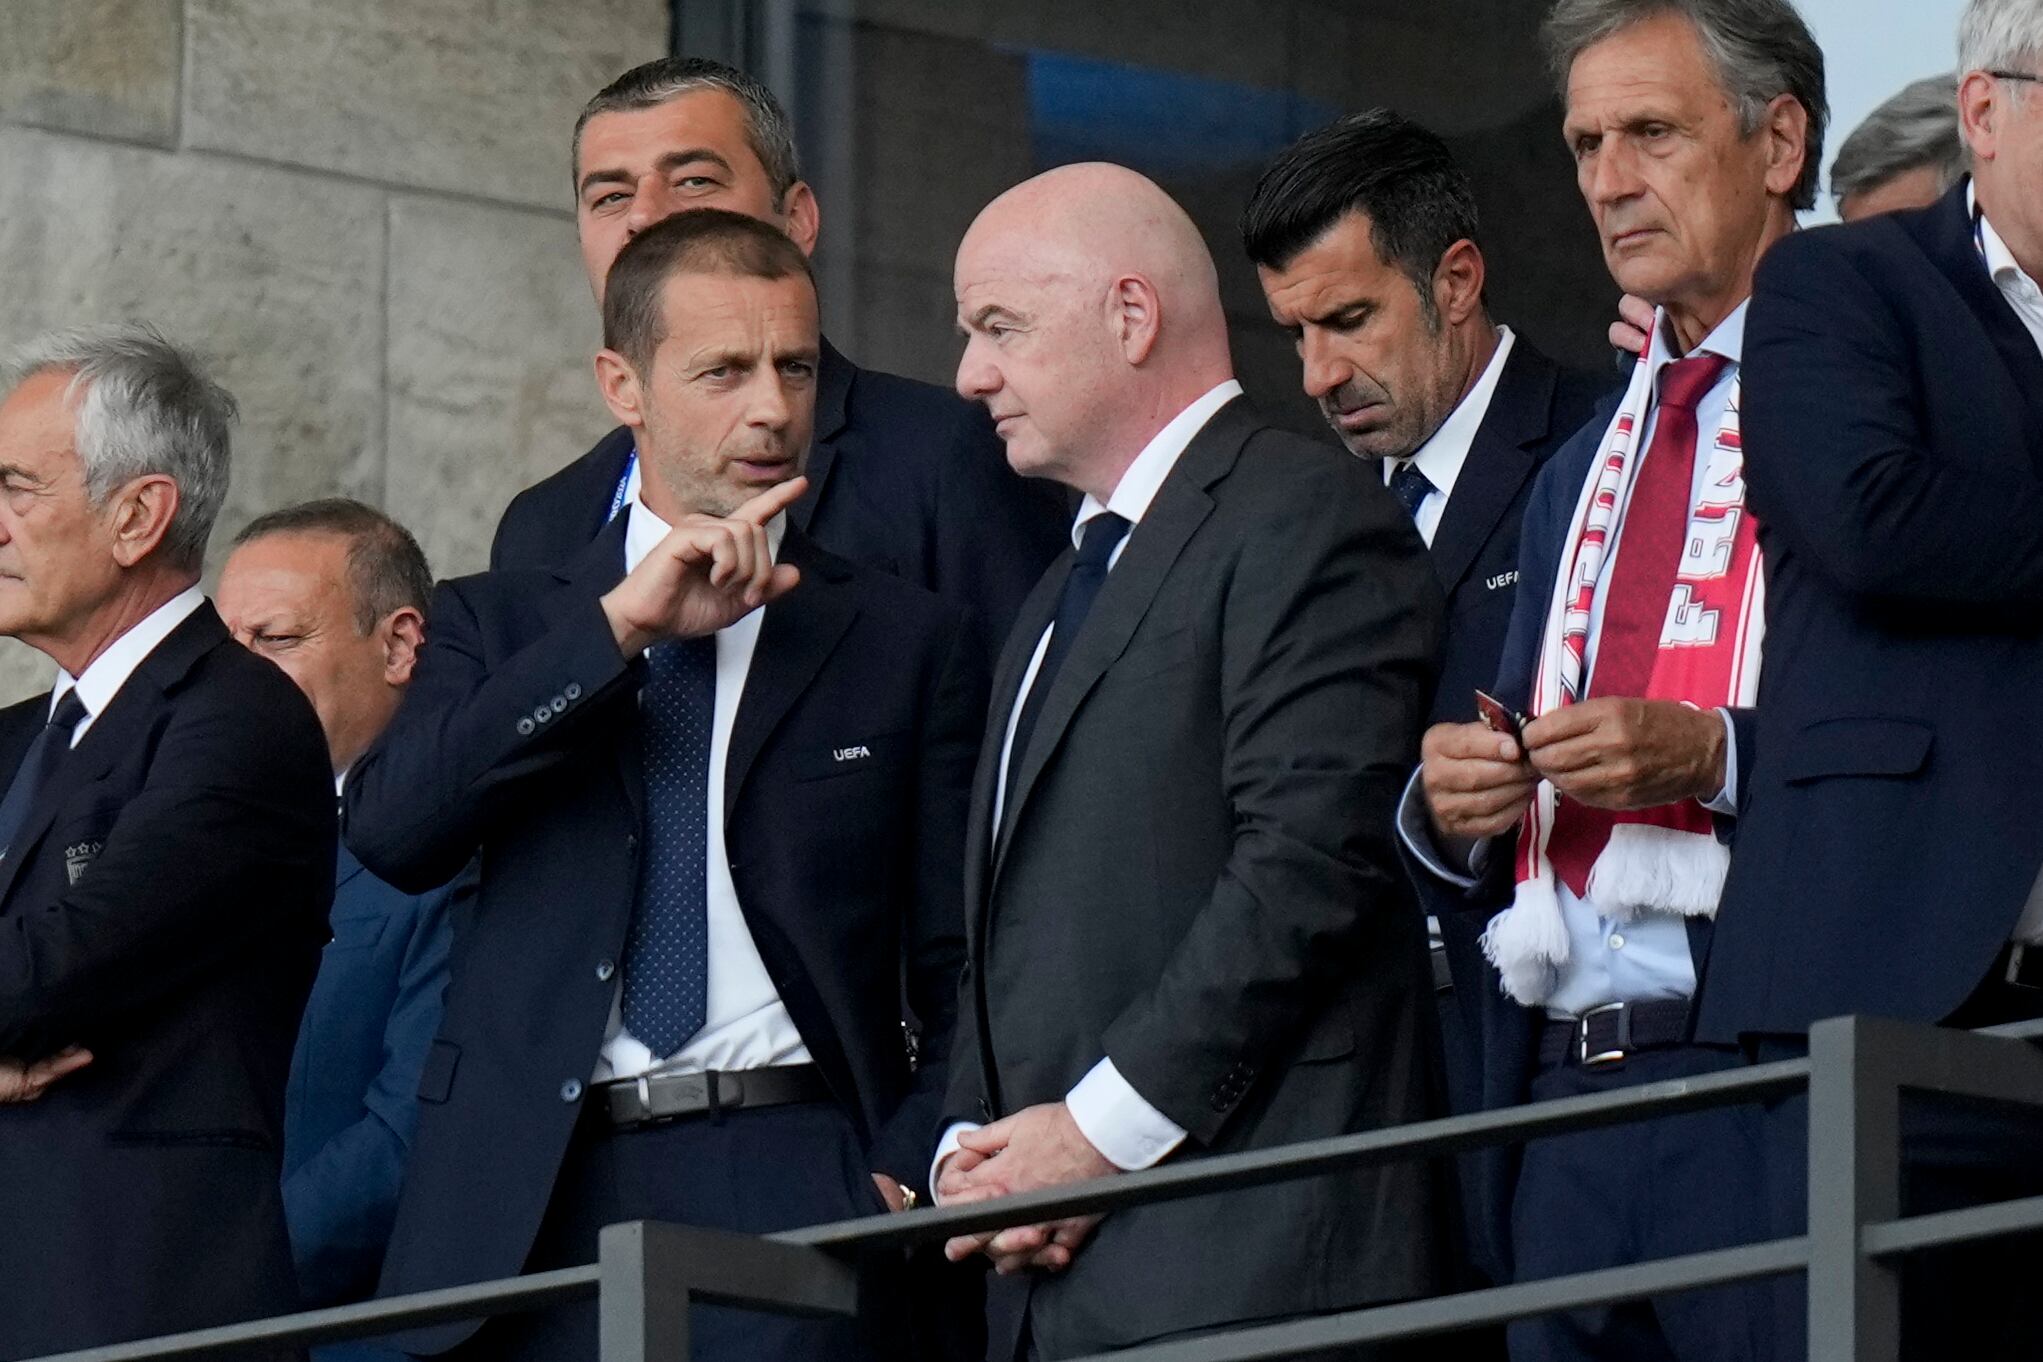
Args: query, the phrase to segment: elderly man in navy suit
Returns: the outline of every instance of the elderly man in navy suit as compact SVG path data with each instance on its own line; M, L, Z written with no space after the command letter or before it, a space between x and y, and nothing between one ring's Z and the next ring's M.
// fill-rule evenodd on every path
M466 882L461 878L424 894L407 894L383 882L342 847L336 869L332 930L297 1038L286 1095L283 1193L293 1257L304 1302L312 1306L342 1303L372 1294L393 1220L406 1154L415 1125L418 1076L440 1017L452 931L450 908ZM312 702L326 739L336 783L394 716L422 642L432 579L425 557L411 534L385 514L353 500L328 498L272 512L244 527L220 577L218 600L224 621L240 643L282 667ZM391 1356L383 1351L352 1343L319 1351L324 1360Z
M1959 111L1973 174L1930 207L1803 234L1778 245L1759 268L1751 308L1746 423L1750 496L1768 566L1769 659L1761 691L1759 737L1698 1026L1710 1039L1754 1041L1762 1057L1800 1052L1813 1020L1852 1012L1969 1028L2043 1016L2043 767L2027 756L2043 739L2035 697L2043 688L2043 186L2043 2L1972 0L1960 29ZM1901 1270L1903 1357L2031 1358L2043 1320L2035 1287L2043 1237L2032 1233L1911 1256ZM1905 1105L1903 1213L1934 1213L1990 1197L2043 1195L2043 1121ZM1777 1232L1800 1233L1805 1216L1803 1102L1777 1111L1769 1159ZM1800 1285L1785 1292L1781 1339L1799 1340Z

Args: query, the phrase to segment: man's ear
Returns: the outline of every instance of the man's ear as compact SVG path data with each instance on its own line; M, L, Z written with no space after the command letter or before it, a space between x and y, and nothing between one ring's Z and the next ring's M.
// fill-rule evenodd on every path
M1432 280L1434 300L1438 314L1450 326L1460 326L1481 306L1487 268L1480 250L1472 240L1464 238L1455 242L1443 253Z
M1801 178L1808 153L1808 111L1794 95L1782 94L1772 100L1760 132L1767 140L1767 169L1765 181L1769 194L1791 199Z
M115 561L123 568L132 568L153 552L161 543L176 515L180 502L179 490L173 478L163 474L147 474L132 480L115 492L109 509Z
M424 617L417 608L406 606L393 611L378 624L377 632L384 654L384 680L389 686L400 687L409 683L424 639Z
M2000 121L2000 82L1983 71L1973 71L1966 75L1956 92L1962 139L1973 155L1983 160L1992 160L1997 154L1997 132Z
M806 182L797 180L784 195L781 212L784 218L786 234L798 245L805 255L813 255L820 234L820 209L813 191Z
M639 376L629 361L617 351L607 348L598 352L594 362L596 379L603 399L615 418L635 432L642 431L644 424L644 396Z
M1153 284L1141 275L1125 275L1111 284L1108 298L1109 318L1115 339L1129 365L1140 365L1146 361L1158 340L1162 322L1159 296Z

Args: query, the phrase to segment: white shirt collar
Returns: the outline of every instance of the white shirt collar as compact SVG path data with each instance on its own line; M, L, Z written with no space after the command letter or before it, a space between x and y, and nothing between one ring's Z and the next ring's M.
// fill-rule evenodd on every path
M1231 378L1217 385L1186 407L1150 440L1129 466L1104 505L1090 493L1083 498L1071 531L1074 546L1081 543L1083 527L1093 518L1109 510L1135 525L1140 522L1161 486L1192 439L1224 405L1244 392L1239 382Z
M1749 301L1747 297L1686 355L1675 354L1674 346L1677 342L1672 322L1663 310L1659 313L1651 344L1649 362L1656 382L1661 368L1677 359L1704 353L1712 353L1728 359L1734 369L1742 362L1743 337Z
M632 572L671 531L672 527L644 505L638 485L634 484L626 511L628 518L625 547L625 572ZM765 526L771 552L777 560L785 528L785 511L774 516Z
M1417 467L1438 494L1449 498L1497 387L1515 338L1508 325L1496 328L1499 338L1495 351L1477 381L1438 428L1408 460L1384 460L1385 483L1406 462Z
M102 713L134 671L159 644L206 601L200 586L196 583L166 601L116 639L75 678L60 668L51 695L51 714L62 697L74 688L88 716L78 729L79 733Z
M2035 291L2039 287L2021 266L1984 212L1977 210L1975 186L1967 181L1967 214L1977 211L1985 264L1993 281L2005 293L2017 292L2026 284L2028 290Z

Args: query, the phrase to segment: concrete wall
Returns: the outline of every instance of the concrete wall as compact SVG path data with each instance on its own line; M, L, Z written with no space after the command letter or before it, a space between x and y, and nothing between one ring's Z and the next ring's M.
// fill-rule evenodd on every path
M230 498L213 553L249 517L289 501L343 492L384 506L413 528L442 576L480 569L497 514L517 489L577 454L608 425L589 376L597 323L573 242L567 139L581 102L615 73L667 50L667 0L8 0L0 56L0 347L48 327L129 318L150 320L205 354L243 405ZM0 702L46 685L48 664L18 645L0 642Z

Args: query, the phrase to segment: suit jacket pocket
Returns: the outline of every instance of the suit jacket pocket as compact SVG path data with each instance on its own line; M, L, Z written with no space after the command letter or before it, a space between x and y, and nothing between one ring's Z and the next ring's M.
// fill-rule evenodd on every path
M1197 653L1197 636L1193 625L1186 624L1153 638L1137 638L1112 665L1109 675L1120 681L1134 680L1174 670L1191 662Z
M371 915L332 919L330 923L331 939L326 948L329 952L362 949L376 945L388 920L384 914Z
M1791 784L1842 776L1905 777L1919 773L1927 763L1935 732L1927 723L1909 719L1881 717L1844 717L1816 721L1806 725L1789 739L1781 759L1783 778Z
M127 1130L113 1132L107 1136L108 1142L116 1146L163 1148L174 1147L231 1148L268 1152L272 1148L270 1139L258 1131L235 1128L185 1130Z
M798 750L792 756L791 764L797 781L804 782L823 780L855 775L897 763L908 754L912 737L905 731L897 731Z
M439 1104L448 1100L462 1048L458 1044L440 1039L434 1039L422 1067L416 1096L422 1101Z
M1296 1063L1329 1062L1347 1058L1355 1052L1356 1042L1354 1027L1345 1006L1339 1006L1317 1018L1296 1055Z

